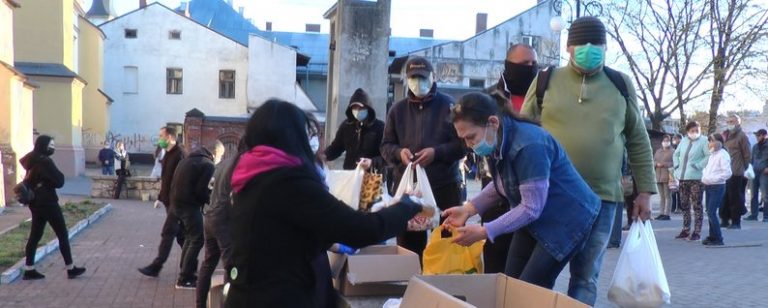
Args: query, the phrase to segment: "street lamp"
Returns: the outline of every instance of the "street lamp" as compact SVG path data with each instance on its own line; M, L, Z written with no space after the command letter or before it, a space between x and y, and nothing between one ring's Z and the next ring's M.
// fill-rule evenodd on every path
M569 17L567 22L570 23L574 18L572 14L574 7L572 7L569 0L552 0L552 10L557 14L550 21L550 26L553 31L558 32L562 31L564 29L565 23L562 17L563 5L568 7ZM592 16L600 16L603 12L603 6L597 1L589 0L587 1L575 0L575 18L581 17L582 7L585 14Z

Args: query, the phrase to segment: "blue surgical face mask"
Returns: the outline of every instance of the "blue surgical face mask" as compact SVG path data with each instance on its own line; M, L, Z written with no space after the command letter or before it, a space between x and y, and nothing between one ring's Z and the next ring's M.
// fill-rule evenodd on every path
M367 119L368 114L368 110L366 109L353 109L352 112L353 116L359 121L363 121L366 119Z
M488 156L492 154L495 148L496 144L496 136L492 137L493 143L487 143L488 136L489 126L486 126L486 130L483 138L480 143L473 146L473 150L477 155L484 156Z
M411 92L417 97L421 98L426 96L430 91L432 87L432 82L431 78L416 77L412 77L407 80L408 87Z
M597 69L603 65L605 57L605 51L603 47L594 45L588 43L584 45L574 47L573 61L576 66L586 71L593 71Z

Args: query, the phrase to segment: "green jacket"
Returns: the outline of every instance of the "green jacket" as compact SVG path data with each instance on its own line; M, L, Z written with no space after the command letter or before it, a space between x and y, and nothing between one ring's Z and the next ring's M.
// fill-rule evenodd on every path
M602 70L590 76L585 76L568 66L552 70L541 110L537 104L535 92L537 80L534 80L527 94L521 113L529 118L541 121L542 126L554 136L563 146L574 165L584 179L602 200L614 202L623 202L624 198L621 183L621 169L625 148L628 153L631 169L639 192L657 193L652 149L645 125L636 101L636 93L632 82L627 75L622 74L628 89L628 102Z
M703 168L707 165L710 154L708 144L707 137L702 135L697 139L693 141L688 137L684 137L673 154L674 172L675 177L680 180L701 180Z

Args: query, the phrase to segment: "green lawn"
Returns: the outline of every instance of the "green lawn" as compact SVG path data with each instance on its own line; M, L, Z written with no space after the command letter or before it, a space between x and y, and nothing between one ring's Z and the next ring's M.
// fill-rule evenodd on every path
M0 272L4 271L24 257L24 250L29 234L31 225L31 221L26 221L21 223L18 227L11 230L0 236ZM62 206L63 215L69 229L81 220L86 218L105 205L104 204L95 202L88 200L77 203L68 202ZM55 239L55 235L49 224L47 226L42 239L37 247L45 246L51 240Z

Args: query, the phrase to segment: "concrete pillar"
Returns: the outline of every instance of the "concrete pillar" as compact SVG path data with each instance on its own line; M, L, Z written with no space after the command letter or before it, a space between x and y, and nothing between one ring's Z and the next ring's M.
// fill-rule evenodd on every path
M356 0L340 0L325 14L325 18L330 20L330 44L328 82L328 93L325 128L327 138L333 138L339 126L346 118L345 113L350 97L357 88L363 88L370 96L378 118L383 120L386 116L385 112L387 99L388 75L388 62L390 18L391 0L366 1ZM329 144L330 140L326 140L325 144Z

